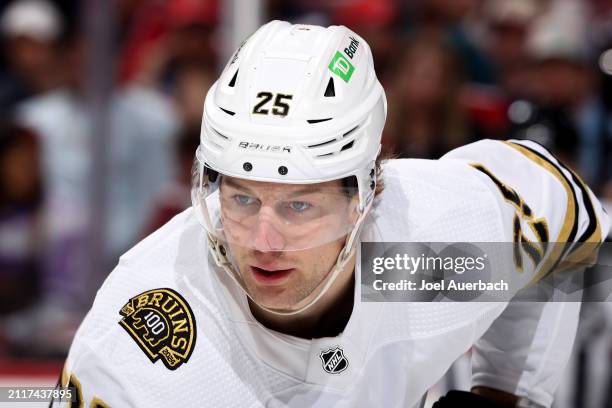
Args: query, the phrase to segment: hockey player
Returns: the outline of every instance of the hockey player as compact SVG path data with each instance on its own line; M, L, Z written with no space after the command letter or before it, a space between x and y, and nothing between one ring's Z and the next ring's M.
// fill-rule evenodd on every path
M76 334L60 382L76 388L78 400L73 406L126 407L416 407L427 391L459 356L473 347L473 393L450 393L436 404L441 407L476 406L549 407L575 335L579 306L575 303L504 303L500 302L376 303L360 302L360 242L513 242L518 231L533 241L570 242L568 251L551 244L538 264L522 271L526 283L539 279L571 251L589 252L570 243L601 242L609 223L595 197L579 178L541 147L531 142L481 141L450 152L440 160L377 160L386 112L385 94L375 75L371 52L364 39L341 25L327 28L274 21L262 27L239 47L206 97L201 137L193 172L193 206L126 253L99 291L92 308Z

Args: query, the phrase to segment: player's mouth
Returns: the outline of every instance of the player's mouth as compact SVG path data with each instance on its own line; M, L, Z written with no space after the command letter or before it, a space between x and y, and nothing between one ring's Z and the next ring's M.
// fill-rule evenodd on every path
M250 265L250 269L256 281L261 284L272 285L278 285L284 283L287 279L290 273L296 269L293 268L285 269L274 267L266 267L266 268L258 266Z

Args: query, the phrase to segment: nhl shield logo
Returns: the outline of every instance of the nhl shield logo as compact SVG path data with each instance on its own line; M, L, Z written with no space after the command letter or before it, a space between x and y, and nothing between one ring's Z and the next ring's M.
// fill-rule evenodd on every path
M320 356L323 365L323 369L328 373L333 374L337 374L343 372L348 366L348 362L347 358L343 355L343 350L338 347L335 347L321 352Z

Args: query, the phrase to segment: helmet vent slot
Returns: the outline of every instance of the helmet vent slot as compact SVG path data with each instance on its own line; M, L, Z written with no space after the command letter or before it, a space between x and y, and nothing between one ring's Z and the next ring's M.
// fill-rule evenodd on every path
M335 91L335 87L333 77L330 77L329 81L325 90L324 95L326 97L334 97L336 96Z
M211 128L215 134L222 138L226 140L230 140L228 139L230 138L222 134L218 131L215 129L211 127Z
M323 119L312 119L306 121L310 124L318 123L331 120L333 118L327 118Z
M239 70L236 70L236 71L232 78L228 84L229 87L234 87L236 83L237 77Z
M348 136L353 133L353 132L359 128L359 125L358 125L354 127L348 131L343 134L343 138Z
M225 109L220 107L221 110L231 116L235 115L235 112L228 110Z
M329 139L331 140L324 141L324 142L312 145L309 145L308 148L314 148L319 147L330 144L331 143L336 142L336 139Z
M343 146L342 145L341 151L342 151L352 148L354 143L354 140L351 141Z

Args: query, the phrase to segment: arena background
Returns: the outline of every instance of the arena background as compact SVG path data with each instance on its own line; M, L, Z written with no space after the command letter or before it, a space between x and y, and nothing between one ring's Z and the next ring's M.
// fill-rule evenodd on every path
M362 35L372 47L376 69L389 99L389 115L383 137L384 149L398 157L437 158L452 148L482 138L536 140L549 148L583 176L602 200L612 200L612 1L606 0L184 0L19 0L0 4L0 385L55 385L73 333L120 254L189 205L190 166L197 143L205 93L237 45L264 22L274 19L325 25L344 24ZM585 303L575 349L554 407L612 408L612 302ZM449 388L469 388L469 358L460 360L430 393L430 401ZM46 404L18 404L22 407Z

